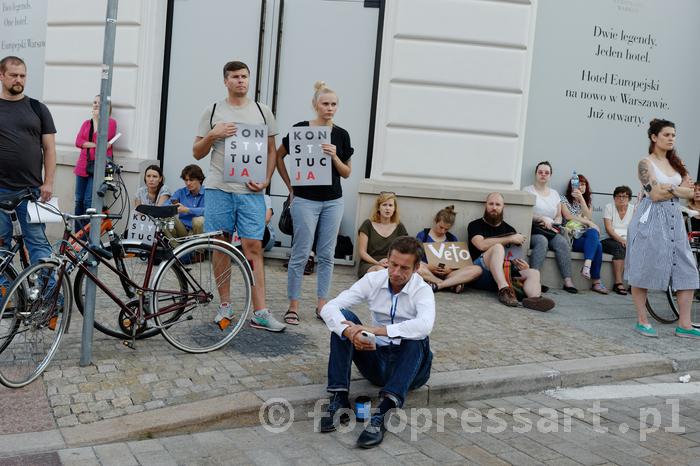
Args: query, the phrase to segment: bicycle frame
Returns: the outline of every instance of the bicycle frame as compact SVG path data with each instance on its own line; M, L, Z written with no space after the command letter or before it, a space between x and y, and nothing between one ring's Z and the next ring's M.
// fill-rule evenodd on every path
M145 321L152 318L184 309L187 304L173 304L156 313L143 312L143 298L146 293L164 292L179 297L194 298L198 297L206 299L208 295L183 266L189 284L194 289L191 293L173 290L156 290L148 286L153 274L153 265L159 245L168 251L172 251L167 244L166 238L159 229L156 233L150 252L143 284L137 284L128 276L123 273L105 259L90 245L73 234L70 230L66 229L64 233L64 240L61 245L60 252L71 264L84 272L88 278L94 282L121 310L134 317ZM104 264L125 283L134 288L139 296L140 306L135 313L105 284L96 276L92 272L83 259L77 256L72 248L66 243L72 240L91 255L100 264ZM86 254L81 250L80 254Z

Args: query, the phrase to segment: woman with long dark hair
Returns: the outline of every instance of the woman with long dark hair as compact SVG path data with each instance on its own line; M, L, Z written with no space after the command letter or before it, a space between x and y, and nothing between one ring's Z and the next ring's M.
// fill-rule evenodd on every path
M563 236L559 234L556 224L561 222L562 203L559 193L548 186L553 172L551 164L546 160L538 163L535 169L535 180L534 184L523 188L524 191L534 194L536 199L533 209L533 224L530 242L531 253L530 258L530 267L536 270L540 270L544 263L548 249L554 251L557 264L563 280L563 289L568 292L574 294L578 292L573 283L571 269L571 258L569 244Z
M583 277L592 281L591 290L601 294L608 294L608 289L601 283L600 276L602 264L602 248L599 228L592 219L592 204L590 184L585 176L578 174L579 188L574 190L571 183L567 183L566 195L561 196L562 210L562 215L566 222L572 222L578 226L572 244L572 251L584 253L584 264L580 272Z
M647 289L666 290L670 282L676 291L680 317L674 335L681 337L700 338L700 331L692 327L690 311L694 292L700 285L696 261L691 251L680 210L679 198L690 199L693 195L692 183L687 170L675 150L675 125L667 120L653 119L648 130L649 154L638 163L638 176L644 191L644 196L634 214L628 230L628 243L625 267L625 276L632 288L632 296L637 312L636 331L645 336L658 337L657 331L648 323L646 307Z
M133 205L137 206L141 204L151 205L155 205L159 206L164 204L171 196L169 189L164 183L164 179L163 172L160 166L153 164L145 168L144 175L144 186L140 186L137 190Z

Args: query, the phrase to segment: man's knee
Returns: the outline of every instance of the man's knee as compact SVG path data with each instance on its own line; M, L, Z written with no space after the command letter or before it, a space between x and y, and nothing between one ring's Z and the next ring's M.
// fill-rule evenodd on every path
M505 249L503 245L499 243L497 243L488 248L485 254L494 255L494 254L505 253Z
M194 217L192 220L192 230L194 234L202 233L204 228L204 217L202 216L197 216L199 217Z
M245 257L250 259L255 258L262 255L262 248L261 241L252 239L242 238L241 241Z

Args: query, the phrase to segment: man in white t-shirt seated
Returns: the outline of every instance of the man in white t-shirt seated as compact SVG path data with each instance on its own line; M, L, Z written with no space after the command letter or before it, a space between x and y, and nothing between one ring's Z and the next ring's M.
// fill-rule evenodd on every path
M624 285L623 275L626 250L627 230L633 215L634 209L634 204L630 204L630 200L632 196L631 188L625 185L616 187L613 194L614 202L606 205L603 218L605 227L608 237L601 241L604 252L613 255L613 269L615 282L612 290L621 295L627 295L627 291Z

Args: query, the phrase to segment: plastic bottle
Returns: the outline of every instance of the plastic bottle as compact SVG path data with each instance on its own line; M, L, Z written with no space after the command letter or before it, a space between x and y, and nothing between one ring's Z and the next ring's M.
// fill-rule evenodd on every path
M575 170L574 169L571 179L571 186L572 190L578 190L579 188L579 178Z

